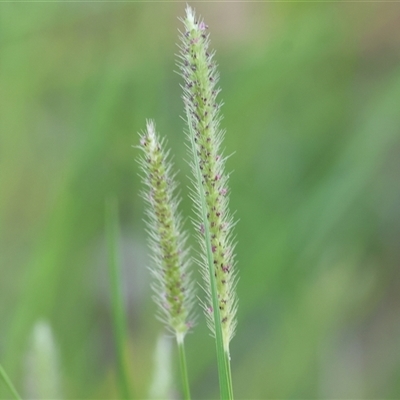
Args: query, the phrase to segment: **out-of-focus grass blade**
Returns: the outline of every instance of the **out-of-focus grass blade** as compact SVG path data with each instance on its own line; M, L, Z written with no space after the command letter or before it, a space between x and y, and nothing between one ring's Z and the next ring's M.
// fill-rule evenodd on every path
M115 340L115 346L117 362L118 380L120 394L123 399L132 399L131 389L128 378L126 354L126 324L121 283L121 265L118 248L119 238L118 209L118 204L115 197L109 197L106 202L106 231L108 246L110 291L111 292L113 327Z
M158 337L154 353L154 369L148 396L151 399L172 399L173 387L173 380L172 373L173 369L172 360L172 342L165 334L160 334Z
M0 375L1 379L5 385L6 386L7 386L10 391L15 399L20 400L21 400L21 398L15 388L5 371L1 365L0 366Z
M55 399L60 400L64 397L62 387L62 380L58 347L54 337L50 324L45 320L39 320L35 325L33 329L30 348L26 355L25 382L24 387L26 396L30 398L45 399Z

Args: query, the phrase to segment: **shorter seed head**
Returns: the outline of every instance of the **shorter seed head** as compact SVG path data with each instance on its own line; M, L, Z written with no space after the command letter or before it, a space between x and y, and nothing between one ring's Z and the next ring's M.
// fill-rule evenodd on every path
M194 296L193 285L187 272L188 264L187 251L184 250L185 246L186 236L182 229L181 217L176 210L179 202L175 197L173 191L176 186L172 179L171 164L166 157L166 153L163 149L163 143L156 134L154 122L148 121L146 130L140 137L140 148L144 154L140 162L144 173L143 181L147 188L147 192L144 197L148 204L147 213L149 217L147 221L150 234L150 248L153 254L154 266L153 274L157 280L154 286L156 300L160 308L160 317L172 331L180 337L184 336L192 325L190 314Z

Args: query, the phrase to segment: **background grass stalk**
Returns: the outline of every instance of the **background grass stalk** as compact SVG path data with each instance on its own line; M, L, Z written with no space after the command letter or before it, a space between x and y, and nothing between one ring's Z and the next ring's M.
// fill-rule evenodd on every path
M109 276L112 307L112 314L114 335L117 366L117 377L120 394L123 399L132 399L132 394L128 377L128 372L126 354L126 345L127 341L126 334L126 324L121 281L121 265L118 248L119 238L118 207L117 200L113 197L109 197L106 202L106 229L108 246L109 266Z
M0 375L1 379L5 385L9 390L12 394L15 399L17 400L21 400L21 398L5 371L1 365L0 366Z
M188 120L188 124L194 157L194 162L196 170L196 177L200 195L201 209L204 228L204 233L206 241L206 245L208 265L209 277L211 289L216 344L217 360L221 399L233 399L232 383L230 369L230 360L229 351L225 352L219 307L219 303L218 299L217 286L214 272L214 268L211 244L211 237L207 217L207 211L206 200L202 183L202 176L195 143L191 116L189 112L187 112Z

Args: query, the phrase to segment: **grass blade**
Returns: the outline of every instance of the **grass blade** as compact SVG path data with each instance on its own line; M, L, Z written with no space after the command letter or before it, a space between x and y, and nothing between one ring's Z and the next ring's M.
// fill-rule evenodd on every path
M126 355L126 324L121 283L121 264L118 251L119 235L118 212L118 205L116 200L113 196L106 201L106 229L108 245L109 267L109 273L112 307L112 313L116 352L118 377L118 383L121 397L124 399L132 399L128 376Z
M0 377L3 382L12 394L15 399L17 400L21 400L21 398L15 388L5 371L1 365L0 366Z

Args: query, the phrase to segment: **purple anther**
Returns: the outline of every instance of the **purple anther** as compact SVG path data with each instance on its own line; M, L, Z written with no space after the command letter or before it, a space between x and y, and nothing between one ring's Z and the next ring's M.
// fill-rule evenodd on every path
M201 21L199 25L199 29L203 31L209 28L208 27L204 22L205 21Z
M225 273L229 272L230 269L229 265L224 266L222 268L223 272L225 272Z

